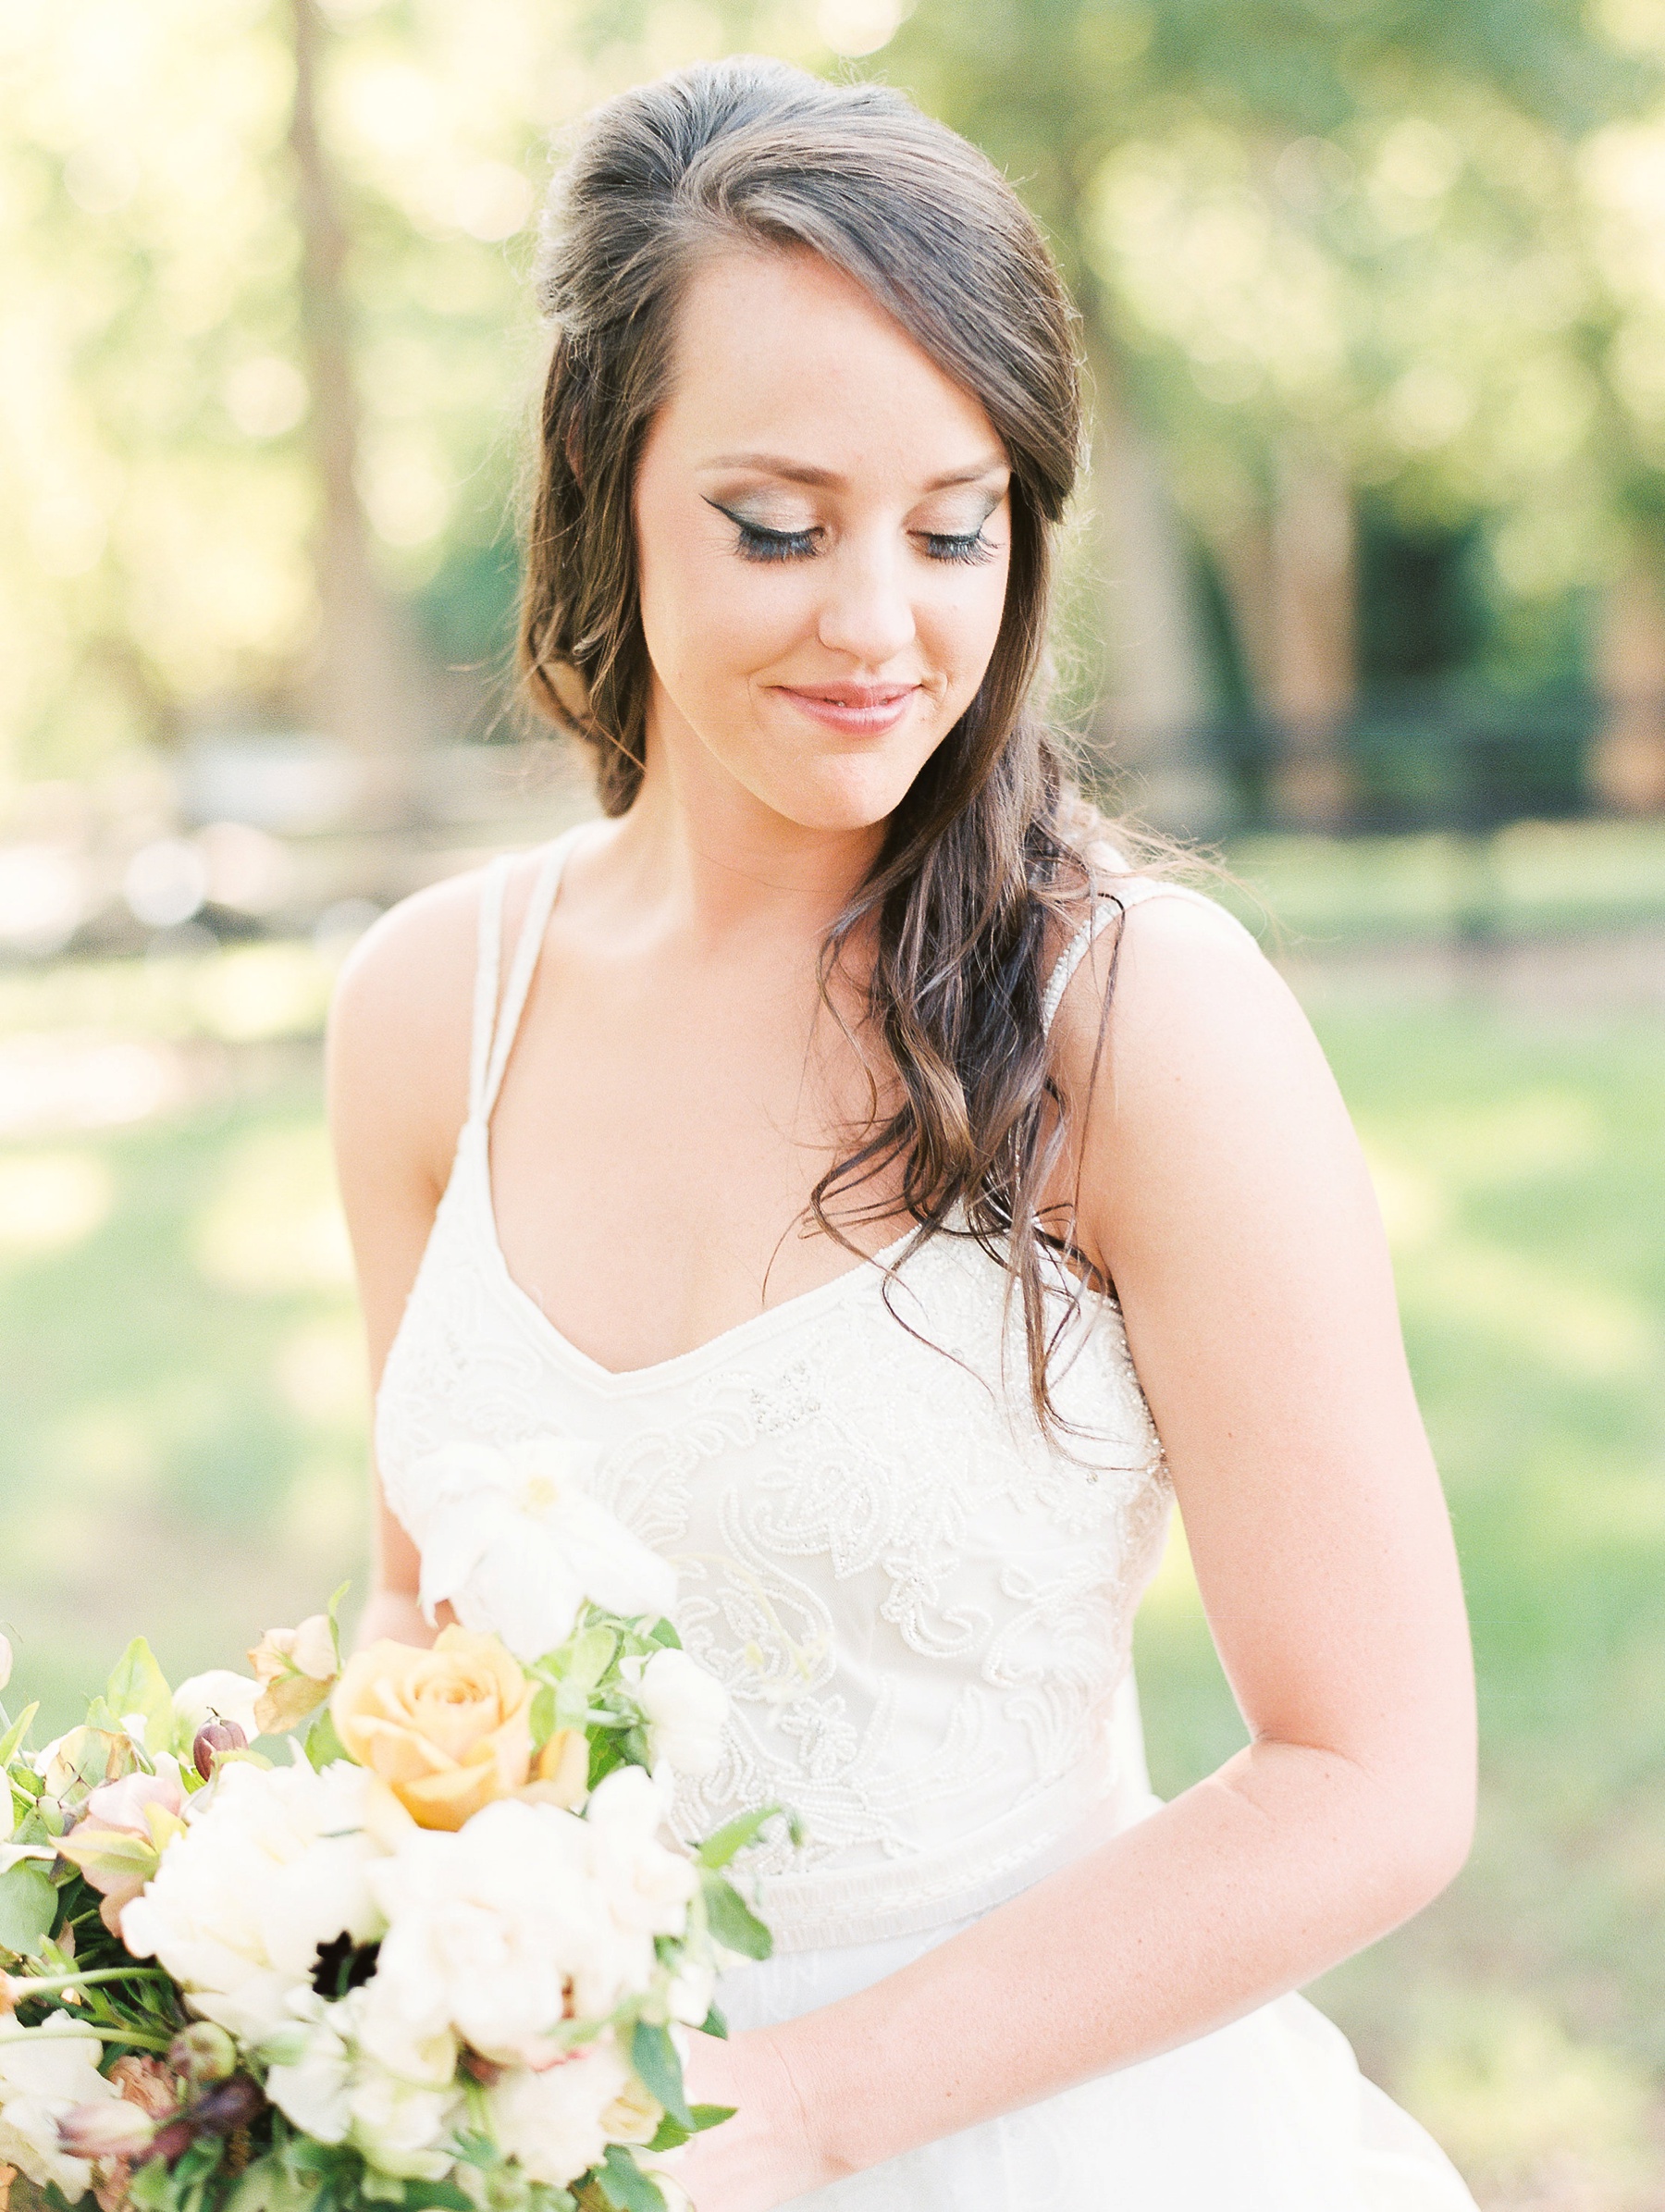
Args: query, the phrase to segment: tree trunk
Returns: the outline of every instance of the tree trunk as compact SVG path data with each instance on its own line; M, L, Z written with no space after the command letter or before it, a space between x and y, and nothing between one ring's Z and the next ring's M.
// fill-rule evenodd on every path
M1643 813L1665 807L1665 587L1659 568L1638 554L1607 596L1597 640L1597 680L1604 714L1592 756L1592 781L1600 798L1619 811Z
M290 0L295 76L289 139L293 160L301 253L301 315L312 399L309 425L316 468L318 510L312 544L319 626L305 686L307 706L316 727L366 757L367 804L379 815L398 814L409 801L411 755L435 734L430 726L432 688L397 606L372 562L368 525L357 488L360 412L353 377L350 304L345 278L347 237L334 176L317 128L316 84L320 53L327 32L314 0Z
M1258 711L1272 731L1275 752L1268 777L1277 817L1291 826L1327 831L1346 820L1350 781L1341 739L1356 699L1355 527L1350 484L1334 459L1288 444L1277 453L1271 514L1223 537L1216 549L1244 667Z
M1102 722L1114 766L1129 773L1135 812L1160 830L1208 837L1227 826L1227 789L1207 736L1213 704L1201 621L1182 534L1153 444L1126 413L1105 344L1092 349L1096 401L1092 454L1093 486L1103 562L1108 694Z

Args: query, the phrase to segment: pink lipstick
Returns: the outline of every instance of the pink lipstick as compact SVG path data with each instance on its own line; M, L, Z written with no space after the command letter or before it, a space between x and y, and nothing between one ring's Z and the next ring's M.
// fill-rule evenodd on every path
M797 686L781 686L776 688L796 707L828 728L851 735L882 735L899 723L920 687L917 685L863 685L837 681L820 685Z

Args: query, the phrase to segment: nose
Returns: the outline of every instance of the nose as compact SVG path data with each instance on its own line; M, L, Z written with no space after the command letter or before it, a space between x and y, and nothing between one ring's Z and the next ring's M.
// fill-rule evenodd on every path
M817 635L822 646L852 660L858 668L878 672L913 643L917 634L913 607L904 567L888 547L845 543L827 564L829 589L820 611Z

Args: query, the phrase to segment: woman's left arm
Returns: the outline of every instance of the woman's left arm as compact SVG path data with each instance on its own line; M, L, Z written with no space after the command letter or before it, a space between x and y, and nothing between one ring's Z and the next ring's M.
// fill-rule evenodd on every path
M1322 1053L1281 978L1227 921L1187 900L1164 896L1133 907L1125 924L1107 1045L1095 1070L1108 933L1066 994L1059 1037L1067 1090L1083 1118L1079 1239L1116 1281L1137 1367L1168 1459L1210 1626L1252 1738L1246 1749L1151 1817L865 1992L721 2050L698 2039L691 2094L742 2106L738 2118L689 2148L684 2176L702 2212L762 2212L803 2191L1198 2036L1311 1978L1412 1915L1451 1880L1467 1853L1474 1807L1474 1702L1465 1615L1448 1517L1406 1368L1384 1234L1362 1153Z

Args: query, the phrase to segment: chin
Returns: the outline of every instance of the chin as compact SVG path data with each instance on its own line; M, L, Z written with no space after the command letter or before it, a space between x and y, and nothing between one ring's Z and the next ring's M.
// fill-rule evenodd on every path
M897 761L871 758L849 757L818 762L812 772L789 778L764 777L752 787L777 814L805 829L832 832L870 829L885 822L900 805L923 764L918 759Z

